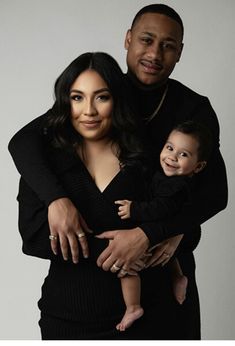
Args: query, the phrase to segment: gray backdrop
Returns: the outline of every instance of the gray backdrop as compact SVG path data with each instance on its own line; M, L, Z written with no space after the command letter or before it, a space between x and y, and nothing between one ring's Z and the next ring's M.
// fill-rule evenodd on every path
M0 88L1 126L0 147L1 167L0 192L1 204L0 297L0 339L39 339L40 335L37 323L39 316L37 302L40 296L40 287L48 269L48 262L23 255L21 251L21 241L17 228L17 207L16 198L19 176L15 169L7 150L7 144L12 135L22 126L33 118L45 112L52 104L53 83L62 70L77 56L83 52L101 50L114 55L125 72L125 52L123 47L124 35L135 13L150 1L116 0L0 0ZM221 150L226 162L229 181L230 199L228 208L203 225L203 235L200 245L196 251L197 275L201 303L202 323L202 339L234 339L235 333L234 323L235 313L234 247L235 243L232 214L234 207L234 119L235 102L234 91L234 62L235 58L234 39L234 24L235 0L176 0L162 2L173 6L182 16L185 26L185 46L181 61L172 75L198 92L208 96L219 118L221 129Z

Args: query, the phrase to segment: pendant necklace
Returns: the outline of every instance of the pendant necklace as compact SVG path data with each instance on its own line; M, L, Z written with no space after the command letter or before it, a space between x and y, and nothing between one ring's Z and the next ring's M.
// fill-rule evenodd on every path
M167 94L168 89L168 85L166 85L166 87L160 101L158 105L154 111L150 116L146 117L145 118L146 122L148 123L157 115L160 110L163 103Z

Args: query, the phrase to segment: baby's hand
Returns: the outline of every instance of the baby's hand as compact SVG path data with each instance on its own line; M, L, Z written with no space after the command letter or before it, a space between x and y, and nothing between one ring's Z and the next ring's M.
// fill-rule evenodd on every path
M121 219L126 219L130 218L130 206L132 202L133 201L125 200L118 200L113 203L120 205L119 208L118 215L119 215Z

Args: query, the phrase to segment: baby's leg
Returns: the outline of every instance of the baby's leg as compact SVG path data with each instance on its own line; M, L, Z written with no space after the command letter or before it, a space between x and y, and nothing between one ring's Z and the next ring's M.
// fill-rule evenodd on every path
M134 321L138 319L143 315L144 311L140 304L140 294L141 286L140 277L138 276L128 276L128 275L120 279L122 288L123 296L126 306L126 311L121 321L116 327L118 330L123 331L132 325Z
M186 297L186 293L188 281L187 277L184 275L180 266L179 262L176 258L170 263L169 264L173 279L173 290L175 297L179 304L182 304L184 301Z

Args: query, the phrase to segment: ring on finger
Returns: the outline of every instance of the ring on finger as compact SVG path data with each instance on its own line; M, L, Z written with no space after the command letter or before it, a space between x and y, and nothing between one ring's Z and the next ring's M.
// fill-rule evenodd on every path
M83 232L81 232L77 234L77 237L80 238L85 237L85 233Z
M57 236L55 235L50 234L49 237L50 240L57 240Z
M112 271L116 272L120 270L122 268L119 267L115 264L113 264L111 268Z
M128 271L122 268L120 271L120 274L126 275L128 272Z
M170 256L171 255L165 252L163 252L163 256L164 254L166 258L169 258Z

